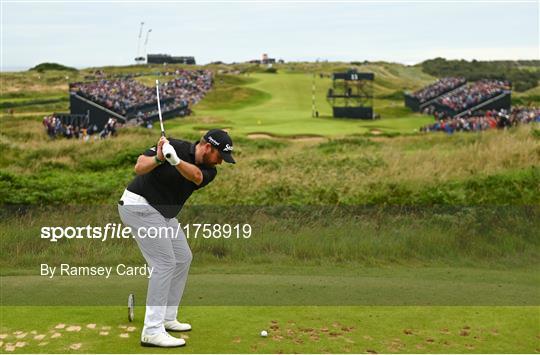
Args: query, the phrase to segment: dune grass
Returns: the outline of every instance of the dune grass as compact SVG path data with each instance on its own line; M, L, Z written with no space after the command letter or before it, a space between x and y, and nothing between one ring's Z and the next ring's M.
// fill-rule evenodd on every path
M196 265L227 263L280 264L352 264L366 266L379 266L396 264L509 268L538 267L539 243L535 233L538 229L538 208L510 206L468 207L369 207L307 206L289 207L278 205L273 207L235 205L227 207L195 206L191 205L178 217L183 225L189 225L190 229L184 228L193 251L197 256ZM107 224L120 223L115 204L86 206L69 205L68 210L55 205L45 208L21 206L17 213L14 208L4 211L0 224L3 247L0 252L2 268L32 267L40 262L55 264L66 262L78 265L93 264L112 265L121 261L130 265L142 261L138 248L132 239L63 239L56 242L40 238L43 227L91 226L104 228ZM231 233L230 237L218 234L208 237L195 230L195 223L218 225L249 225L249 232Z
M535 125L510 130L448 136L441 134L401 136L391 138L354 136L320 141L249 139L234 135L238 164L234 166L222 166L218 177L211 187L194 195L191 201L195 204L215 203L240 204L327 204L398 203L402 204L429 203L466 204L485 203L534 203L538 201L538 179L540 160L537 151L540 144ZM44 133L40 117L30 116L3 117L0 121L2 133L0 144L4 150L0 163L2 168L0 186L4 203L70 202L76 196L78 203L93 203L114 202L133 175L133 164L140 153L155 143L156 132L140 128L121 131L119 137L109 140L84 142L62 139L51 141ZM181 121L167 122L168 131L171 136L196 140L204 131L204 124L194 117ZM199 128L198 132L185 130L184 121Z

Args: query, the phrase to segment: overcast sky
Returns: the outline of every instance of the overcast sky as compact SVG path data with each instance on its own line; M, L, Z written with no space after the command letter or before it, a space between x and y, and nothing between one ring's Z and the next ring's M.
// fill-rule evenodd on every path
M271 57L288 61L310 61L325 59L332 61L381 60L405 63L416 63L426 59L437 57L489 60L500 59L539 59L539 2L535 0L498 2L477 1L462 2L441 1L391 2L269 2L136 2L26 2L1 0L1 57L3 70L26 69L42 62L55 62L77 67L132 64L137 52L140 22L145 21L142 42L148 29L152 29L147 48L147 53L165 53L173 55L192 55L202 64L214 61L236 62L259 58L266 52ZM139 53L144 56L143 43Z

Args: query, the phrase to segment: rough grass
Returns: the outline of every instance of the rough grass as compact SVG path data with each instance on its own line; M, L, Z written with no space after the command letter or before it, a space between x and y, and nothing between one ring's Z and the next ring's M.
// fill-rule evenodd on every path
M405 113L399 103L391 98L377 99L376 104L394 118L365 122L325 119L315 120L296 115L299 109L309 111L310 104L301 88L311 85L312 76L305 73L295 73L292 65L288 74L251 74L247 76L220 75L216 77L216 92L233 91L230 107L226 95L214 94L201 103L195 116L166 121L168 135L195 140L207 129L216 126L229 128L234 138L238 164L222 166L215 183L192 196L187 206L209 205L234 206L322 206L393 205L412 206L537 205L540 186L540 142L537 127L533 125L502 131L492 131L475 134L403 134L419 123L422 117L398 118ZM140 153L155 143L159 131L134 128L121 130L119 136L113 139L85 142L62 139L51 141L44 132L36 107L53 110L55 104L29 105L34 101L58 96L58 91L45 91L34 99L24 91L7 93L2 98L2 102L21 100L29 113L0 118L0 145L3 151L0 161L0 202L4 204L31 204L35 205L72 203L113 206L133 175L133 164ZM481 260L491 263L499 257L508 265L533 263L538 248L521 234L504 242L507 230L502 228L497 235L501 242L492 248L490 239L478 239L478 244L466 245L469 255L459 252L462 235L470 235L455 223L449 227L450 238L433 224L436 219L426 217L418 228L409 226L412 216L400 221L402 239L393 239L392 229L378 231L377 227L365 221L357 225L343 219L338 229L323 225L305 225L298 240L286 240L287 230L270 230L250 247L224 246L219 243L202 244L194 243L195 248L212 260L227 258L250 259L250 255L263 255L268 252L293 260L359 261L365 264L390 263L400 260L445 263L458 260L465 263ZM255 127L260 131L319 133L318 140L247 138ZM411 75L418 69L380 64L380 75L392 83L392 78ZM313 247L317 232L342 236L340 244L329 238L318 248ZM34 258L30 253L22 259L12 258L16 250L5 248L6 258L22 266ZM270 98L261 99L251 93L244 97L238 93L245 89L272 94ZM283 237L282 248L271 249L268 240ZM302 218L284 219L291 230ZM101 252L113 261L120 251ZM353 230L366 230L362 244ZM11 234L26 240L27 233L21 234L7 226ZM10 80L28 80L25 75L14 73ZM77 255L76 251L66 248L63 255ZM367 132L377 132L383 135L363 135ZM445 247L456 253L445 253Z
M391 208L375 207L317 206L291 207L235 206L215 208L208 206L190 206L179 217L184 225L191 225L186 231L192 250L198 257L196 265L226 262L232 263L299 264L341 263L369 266L398 264L415 265L461 265L493 267L529 267L538 265L539 243L535 233L538 228L538 209L534 207L499 206L485 207L407 207ZM94 226L103 228L107 224L120 223L115 204L101 206L69 206L68 210L60 211L60 206L41 208L21 206L23 212L7 209L2 216L0 237L4 245L0 253L3 268L28 267L40 262L55 264L65 262L81 265L91 264L112 265L120 260L126 263L136 263L141 261L140 253L132 239L93 240L85 238L53 242L40 238L42 226ZM196 231L195 223L251 225L248 239L243 232L235 233L229 238L205 237L201 231Z
M245 77L238 77L227 75L218 75L215 79L213 90L210 91L202 102L196 106L196 110L218 109L227 110L232 110L244 107L257 105L271 99L271 95L265 92L251 88L245 87L246 84L254 82L255 80Z
M321 142L311 141L252 139L235 136L238 165L220 167L219 176L211 187L194 195L191 201L195 204L217 203L224 204L363 204L370 203L427 204L432 203L465 204L490 203L502 204L537 203L538 178L540 162L540 142L534 126L524 126L517 129L448 136L441 134L401 136L391 138L350 136ZM109 203L114 201L131 178L133 165L137 156L149 146L155 144L155 132L139 128L122 130L119 137L110 140L85 142L63 139L49 140L42 128L41 117L31 116L2 117L0 143L4 152L0 160L1 172L0 187L4 203L68 202L76 195L79 202ZM184 133L181 125L174 127L174 120L167 124L172 136L196 139L214 123L198 123L197 130ZM199 122L194 116L189 122Z

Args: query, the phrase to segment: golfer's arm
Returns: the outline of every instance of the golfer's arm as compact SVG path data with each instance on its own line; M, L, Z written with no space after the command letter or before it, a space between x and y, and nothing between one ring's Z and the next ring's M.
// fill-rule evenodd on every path
M196 165L183 161L182 161L177 165L175 166L178 171L187 179L191 181L197 185L201 184L203 180L203 176L202 172Z
M136 174L139 175L143 175L151 171L156 167L158 166L158 165L153 156L140 155L138 158L134 168Z

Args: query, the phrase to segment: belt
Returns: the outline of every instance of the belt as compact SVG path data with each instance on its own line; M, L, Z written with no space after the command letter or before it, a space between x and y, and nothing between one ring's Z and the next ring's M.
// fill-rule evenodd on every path
M121 205L149 205L148 201L145 198L126 189L123 194L119 202L117 202Z

